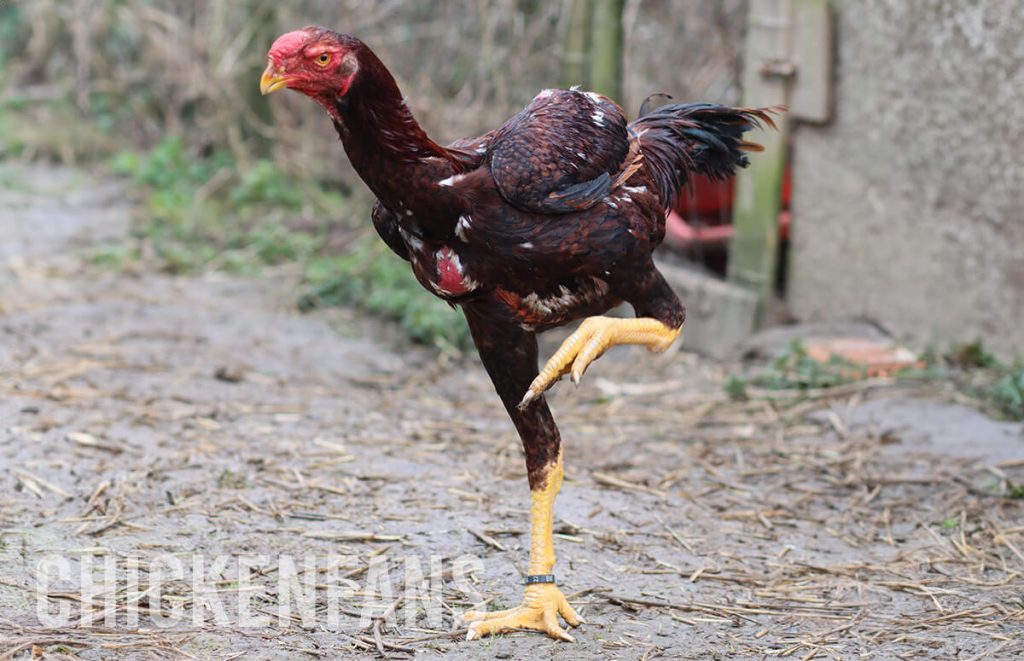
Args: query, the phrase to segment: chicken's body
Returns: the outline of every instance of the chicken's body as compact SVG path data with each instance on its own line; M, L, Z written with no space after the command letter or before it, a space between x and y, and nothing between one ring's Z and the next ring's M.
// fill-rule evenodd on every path
M678 336L686 316L683 306L653 265L652 252L664 237L664 213L692 171L725 176L744 163L742 133L760 121L772 123L763 111L696 105L666 106L628 125L622 109L604 96L573 90L545 90L502 127L476 139L462 140L444 149L429 139L412 117L391 75L364 43L348 36L313 27L281 37L272 49L263 87L269 91L286 84L312 96L331 116L355 170L378 198L371 217L379 235L396 254L409 261L418 280L428 291L463 309L481 360L521 438L532 497L530 575L523 606L504 613L467 613L470 638L518 628L535 628L559 638L571 639L558 623L557 614L574 626L581 621L553 584L552 506L562 479L561 438L542 393L567 372L577 381L589 363L611 345L631 343L662 351ZM538 370L537 333L583 318L589 318L542 369ZM330 85L295 74L289 81L286 70L292 61L332 57ZM594 317L625 301L633 306L638 319Z

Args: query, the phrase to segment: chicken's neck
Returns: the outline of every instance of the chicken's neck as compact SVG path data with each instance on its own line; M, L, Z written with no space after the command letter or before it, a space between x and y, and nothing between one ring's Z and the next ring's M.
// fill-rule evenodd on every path
M371 190L386 204L403 200L415 191L410 190L410 183L425 160L432 157L450 160L449 152L430 139L412 115L394 79L380 61L372 53L362 56L359 77L345 96L333 99L330 104L323 104L331 116L354 168Z

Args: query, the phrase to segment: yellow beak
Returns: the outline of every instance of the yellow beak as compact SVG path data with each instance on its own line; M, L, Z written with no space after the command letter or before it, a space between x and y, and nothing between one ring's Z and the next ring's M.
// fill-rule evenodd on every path
M274 70L271 64L263 73L260 80L260 90L262 95L267 95L283 88L287 85L287 78Z

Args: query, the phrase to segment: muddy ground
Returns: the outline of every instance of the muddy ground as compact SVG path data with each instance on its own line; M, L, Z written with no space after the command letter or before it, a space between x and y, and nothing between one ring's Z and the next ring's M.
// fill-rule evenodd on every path
M90 245L125 234L131 212L119 185L65 170L0 170L0 657L255 659L388 657L618 659L657 658L921 658L996 659L1024 654L1024 500L1007 497L1024 479L1024 436L1020 425L993 422L959 401L951 388L938 384L859 383L831 393L757 393L748 402L730 402L721 389L724 376L739 367L713 363L682 351L659 357L618 348L591 370L579 391L561 384L550 397L565 438L566 481L557 505L557 571L562 588L587 621L570 645L527 632L465 643L457 614L481 598L493 609L517 604L525 559L528 495L518 441L474 356L444 357L403 344L396 331L347 309L300 315L294 308L296 276L286 268L245 280L218 274L190 277L100 271L82 258ZM194 555L261 556L252 594L256 609L275 613L281 556L315 555L359 584L334 627L325 622L326 590L318 588L315 623L286 621L255 628L191 617L196 597L181 580L163 588L163 602L119 583L84 606L79 566L139 558L143 579L158 557ZM444 587L423 601L405 600L404 559L443 557ZM43 589L42 605L71 605L70 622L39 622L39 559L55 555L69 558L71 572ZM234 600L239 585L229 570L206 576L217 597ZM449 572L460 555L480 558L471 576ZM429 605L442 609L441 623L405 616ZM157 626L174 605L185 606L186 618ZM138 624L124 619L135 606L142 610Z

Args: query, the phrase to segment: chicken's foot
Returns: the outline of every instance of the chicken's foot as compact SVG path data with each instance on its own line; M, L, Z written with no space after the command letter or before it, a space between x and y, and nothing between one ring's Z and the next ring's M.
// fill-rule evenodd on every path
M572 642L573 637L559 625L559 615L570 625L574 627L584 623L555 584L546 582L526 585L523 603L516 608L494 612L468 611L462 617L470 623L466 640L471 640L489 635L516 630L539 630L554 638ZM529 575L542 578L550 577L555 561L553 546L553 504L561 485L563 474L561 453L542 484L531 490L531 529Z
M569 372L574 383L578 385L588 366L608 349L616 345L631 344L643 345L653 352L665 351L681 333L681 326L674 329L653 318L638 318L630 319L595 316L586 319L572 335L566 339L556 353L551 357L531 384L518 406L521 410Z

